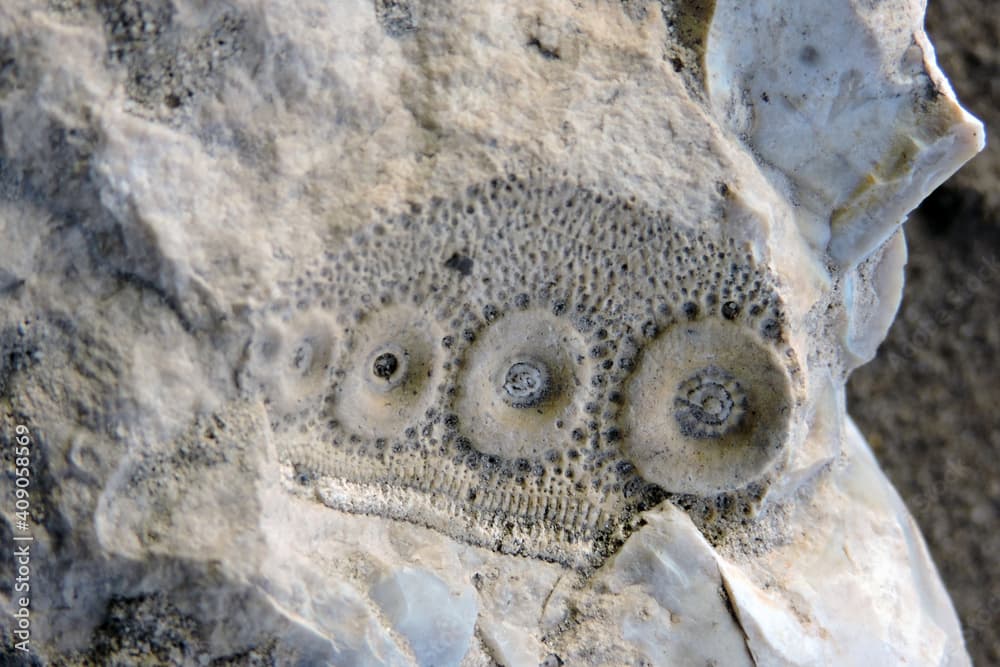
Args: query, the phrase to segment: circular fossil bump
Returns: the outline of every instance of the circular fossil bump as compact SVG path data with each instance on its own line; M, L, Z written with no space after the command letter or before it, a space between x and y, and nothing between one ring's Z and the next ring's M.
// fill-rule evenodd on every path
M438 348L441 332L421 309L405 306L397 306L370 314L348 332L337 365L338 371L332 391L332 417L352 433L370 437L387 437L402 434L406 427L415 425L434 401L434 389L441 375Z
M643 477L669 492L708 495L741 488L765 475L785 453L797 392L788 363L775 347L750 329L725 320L709 319L680 324L662 333L648 345L625 391L622 450Z
M409 369L409 353L396 343L386 343L375 349L370 356L368 386L378 393L385 393L393 390L403 385L407 378Z
M540 459L547 450L568 448L572 442L570 425L578 422L589 393L588 385L593 363L586 354L586 343L569 320L540 309L529 309L505 313L481 333L467 351L463 366L464 373L453 407L462 432L479 452L509 459Z
M248 387L255 387L266 393L275 412L281 414L296 412L315 404L326 389L330 364L336 344L334 320L322 313L309 311L291 316L271 316L260 322L254 331L247 350L247 361L241 372L240 383Z
M675 417L683 435L694 438L717 438L739 425L746 411L747 403L746 395L736 378L723 369L710 365L698 371L679 385L673 405Z
M502 399L511 407L523 409L536 407L542 404L552 390L552 382L548 368L545 363L531 359L525 359L512 362L504 374L500 389Z
M391 352L382 352L376 358L373 363L373 374L377 377L384 380L390 380L399 367L398 356Z

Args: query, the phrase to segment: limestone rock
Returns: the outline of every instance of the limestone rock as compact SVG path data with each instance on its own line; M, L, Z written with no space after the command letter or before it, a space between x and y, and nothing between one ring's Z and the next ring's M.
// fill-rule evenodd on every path
M850 371L873 356L898 308L906 250L900 226L908 211L983 146L983 127L958 106L921 28L923 6L914 0L762 2L424 2L405 0L204 3L198 0L7 1L0 10L0 372L5 513L27 478L29 522L4 514L4 543L30 544L30 624L18 620L17 561L0 561L4 656L27 664L660 665L968 664L957 619L916 528L845 412L843 384Z

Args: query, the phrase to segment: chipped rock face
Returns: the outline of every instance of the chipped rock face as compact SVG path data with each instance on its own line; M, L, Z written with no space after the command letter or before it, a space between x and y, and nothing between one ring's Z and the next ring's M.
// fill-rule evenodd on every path
M983 127L958 106L924 35L920 2L536 2L203 2L179 0L38 3L14 0L0 8L0 369L5 507L15 505L14 434L30 433L30 524L0 523L5 538L32 536L30 643L4 624L5 655L55 664L610 665L968 665L958 622L918 531L845 411L843 385L850 371L873 357L898 308L906 250L900 226L908 211L983 146ZM9 620L18 609L14 563L7 560L0 599Z

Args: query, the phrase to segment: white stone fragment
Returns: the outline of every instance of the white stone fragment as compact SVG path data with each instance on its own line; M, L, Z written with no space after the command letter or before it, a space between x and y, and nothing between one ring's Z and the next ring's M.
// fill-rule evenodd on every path
M420 667L446 667L459 665L469 648L475 624L477 606L471 586L458 594L453 594L441 580L433 574L410 568L404 568L387 575L371 589L370 595L395 630L407 639Z
M709 93L718 112L765 167L769 176L799 208L803 234L843 264L856 264L890 236L908 212L983 147L985 135L980 123L955 104L952 90L934 61L934 53L922 29L924 4L916 0L896 0L871 5L853 0L807 0L793 3L723 1L716 4L706 55Z
M638 646L644 659L654 664L672 665L705 662L732 665L752 665L753 661L746 649L743 631L728 609L722 586L723 582L713 551L685 514L668 504L661 511L647 514L648 524L634 535L607 567L606 580L601 582L615 598L622 639Z
M802 518L811 530L764 557L753 559L719 559L719 568L756 664L800 666L823 664L912 664L946 666L971 665L962 645L961 632L949 600L911 517L881 471L854 423L849 421L845 447L852 463L836 471L814 502L823 504Z

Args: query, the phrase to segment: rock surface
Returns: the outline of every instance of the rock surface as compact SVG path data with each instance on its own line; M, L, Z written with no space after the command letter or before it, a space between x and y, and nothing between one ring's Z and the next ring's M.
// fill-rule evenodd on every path
M6 518L3 535L31 545L30 653L20 652L16 560L3 562L6 657L55 664L613 665L632 664L968 664L957 619L914 524L843 408L849 371L873 357L898 307L906 252L899 226L903 216L982 146L983 127L957 105L924 36L918 2L597 3L203 3L192 0L38 3L16 0L0 9L1 342L5 511L28 478L30 522Z

